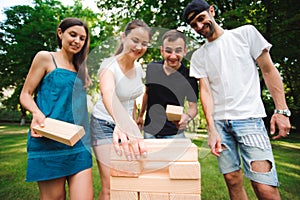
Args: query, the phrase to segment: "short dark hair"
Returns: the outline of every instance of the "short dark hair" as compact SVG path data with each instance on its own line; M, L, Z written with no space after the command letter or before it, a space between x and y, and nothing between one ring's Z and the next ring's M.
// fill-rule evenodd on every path
M163 44L163 43L166 39L171 42L175 41L180 38L183 39L184 43L184 46L186 46L186 39L185 35L181 32L177 30L173 29L174 30L170 30L164 33L162 37L162 46Z

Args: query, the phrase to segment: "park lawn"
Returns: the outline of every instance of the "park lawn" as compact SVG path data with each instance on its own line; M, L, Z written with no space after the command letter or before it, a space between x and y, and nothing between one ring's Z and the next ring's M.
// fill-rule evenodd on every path
M0 125L0 175L1 179L0 186L0 199L11 200L28 200L39 199L39 193L37 184L34 182L25 182L27 162L26 146L27 138L27 132L29 127L8 125ZM93 159L93 180L95 196L95 200L99 192L99 188L101 187L99 175L95 159Z
M0 188L0 199L13 200L25 200L38 199L39 197L37 183L25 183L25 175L27 163L26 146L28 127L13 125L0 125L0 175L1 179ZM300 199L300 161L299 157L300 149L300 134L292 134L286 139L278 141L272 141L272 143L280 185L280 192L283 200L287 199L291 199L295 200ZM198 137L193 139L193 141L199 148L199 160L201 164L201 174L202 200L209 200L214 199L218 200L225 199L229 199L225 183L222 176L219 173L216 158L209 153L209 149L207 145L207 139L204 137ZM93 182L95 197L96 200L101 186L96 163L95 157L93 157ZM256 199L249 180L245 179L245 187L250 199Z

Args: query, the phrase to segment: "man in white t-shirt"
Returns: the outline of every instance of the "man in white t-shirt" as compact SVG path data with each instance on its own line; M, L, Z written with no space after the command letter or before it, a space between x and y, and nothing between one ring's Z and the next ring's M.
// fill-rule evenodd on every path
M271 120L271 134L275 134L275 125L279 127L279 132L273 139L285 138L289 134L290 126L289 118L290 114L285 99L283 84L278 71L274 66L269 53L271 46L253 26L247 25L231 30L224 30L216 23L214 18L215 12L213 7L203 0L194 0L186 6L184 13L184 19L196 32L207 39L206 43L193 53L191 60L190 76L198 78L200 83L200 96L208 127L208 143L213 154L217 156L220 171L224 176L231 199L248 199L243 184L243 173L241 169L241 156L243 163L245 176L251 180L255 193L259 199L280 199L280 195L277 187L279 186L271 145L262 118L266 116L265 110L260 95L260 85L256 62L259 66L266 84L273 98L276 108Z

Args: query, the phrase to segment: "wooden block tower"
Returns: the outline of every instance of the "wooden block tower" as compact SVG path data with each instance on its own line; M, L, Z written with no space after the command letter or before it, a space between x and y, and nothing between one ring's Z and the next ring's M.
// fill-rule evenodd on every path
M110 179L111 189L111 200L195 200L201 200L201 180L200 165L198 161L198 149L196 145L192 143L190 139L144 139L148 149L148 156L139 160L127 161L124 155L120 156L117 155L113 149L111 152L111 175Z

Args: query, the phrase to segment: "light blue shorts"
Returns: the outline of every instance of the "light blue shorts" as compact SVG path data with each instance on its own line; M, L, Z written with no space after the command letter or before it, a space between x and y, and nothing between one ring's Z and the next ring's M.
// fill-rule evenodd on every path
M245 176L251 180L256 182L273 186L279 186L275 165L272 149L269 138L262 119L260 118L249 118L251 119L239 120L216 120L215 125L219 134L220 134L223 150L218 158L219 169L222 174L226 174L231 172L236 171L241 169L241 157L243 163ZM269 161L272 165L271 172L256 172L252 171L250 163L257 160L261 161L265 160Z
M105 120L98 119L96 118L92 115L91 117L90 124L91 144L92 146L96 146L106 144L111 144L113 140L113 133L115 126L115 124L111 122L109 122Z
M185 136L184 132L174 135L161 136L159 135L154 135L150 133L146 132L144 132L144 139L166 139L181 138L185 138Z

